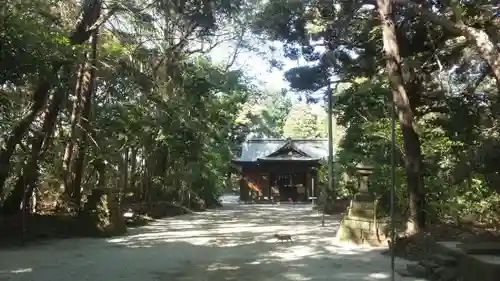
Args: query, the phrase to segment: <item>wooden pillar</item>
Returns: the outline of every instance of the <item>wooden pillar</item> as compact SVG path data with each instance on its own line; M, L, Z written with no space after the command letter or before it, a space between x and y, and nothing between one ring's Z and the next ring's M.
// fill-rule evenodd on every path
M246 200L245 192L246 190L245 185L245 181L242 174L241 176L240 174L239 185L239 192L241 202Z
M311 192L312 202L314 205L317 201L318 196L319 198L318 189L316 188L317 184L317 172L315 169L311 169L310 174L311 172Z
M270 185L269 187L270 199L274 201L275 200L274 196L275 194L273 192L272 187L276 185L276 177L277 179L276 173L272 172L271 174L270 172Z
M269 175L269 180L268 193L269 195L268 199L271 200L272 198L272 186L274 185L273 176L274 176L272 172L270 172Z
M248 182L246 176L247 170L243 168L240 173L239 185L240 187L240 200L243 201L248 201L249 197L249 191Z
M260 174L260 181L261 181L260 185L260 189L263 197L267 197L269 200L270 196L270 173L266 173L264 174Z

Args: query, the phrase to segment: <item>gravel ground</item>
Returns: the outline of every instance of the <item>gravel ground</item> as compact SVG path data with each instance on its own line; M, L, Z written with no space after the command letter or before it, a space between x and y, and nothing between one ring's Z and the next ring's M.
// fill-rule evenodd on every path
M321 228L321 216L311 209L311 205L240 205L226 202L224 209L160 220L149 226L130 230L126 236L109 239L67 239L19 249L0 251L0 280L27 281L81 281L85 280L102 281L224 281L234 280L241 281L358 280L390 280L388 258L380 255L381 249L351 246L337 243L333 240L340 217L326 215L326 226ZM276 243L272 235L279 232L292 234L294 241L289 243ZM397 281L416 281L421 279L397 277ZM397 260L397 267L404 266L405 261Z

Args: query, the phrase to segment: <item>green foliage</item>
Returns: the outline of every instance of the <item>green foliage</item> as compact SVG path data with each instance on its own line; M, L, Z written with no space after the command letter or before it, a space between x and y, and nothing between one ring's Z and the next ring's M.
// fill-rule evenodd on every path
M11 167L5 195L0 188L0 198L8 197L17 174L22 175L27 171L25 163L35 159L39 162L40 183L58 194L54 187L63 185L68 177L70 185L75 175L77 150L83 147L86 156L82 170L84 199L98 193L96 186L109 188L116 192L121 203L168 201L199 209L216 205L232 171L231 161L248 132L242 129L237 120L244 106L257 89L249 87L248 78L240 71L212 63L207 54L212 48L227 38L227 29L239 34L245 26L232 18L244 19L251 3L240 1L220 1L204 0L184 2L158 1L147 3L140 1L105 0L101 18L106 19L109 11L113 24L106 23L99 29L95 78L88 72L80 79L80 69L86 71L91 68L85 63L92 51L89 42L77 46L69 45L68 34L74 34L82 15L95 13L73 2L28 0L30 1L7 1L6 6L1 8L0 59L1 119L0 130L6 137L1 140L2 153L14 127L27 120L27 125L34 133L25 133L18 136L13 148L14 156L0 163L4 167ZM55 135L41 127L46 115L41 113L52 107L52 94L68 95L56 116ZM40 88L47 89L48 96L34 121L22 118L32 111L33 92ZM92 78L94 89L90 103L91 112L88 127L82 120L81 101ZM272 110L269 128L281 127L287 99L283 99L282 106ZM43 150L40 156L28 153L37 134L43 135ZM97 211L95 204L84 209L90 213ZM60 69L53 79L47 79L51 73ZM68 168L64 161L71 151ZM277 94L276 99L267 102L281 102Z
M377 164L370 187L378 197L382 210L387 211L390 184L391 96L386 76L381 73L385 63L381 55L383 45L377 12L363 5L363 1L229 1L225 0L157 1L145 8L144 1L104 1L106 7L117 7L111 23L100 29L96 73L89 128L72 129L73 106L79 106L78 75L90 49L87 43L77 46L70 45L68 37L74 30L82 8L72 1L9 1L0 10L0 127L2 152L15 126L26 128L12 147L13 159L2 159L2 168L10 164L7 185L10 191L16 178L26 172L26 163L38 157L41 183L53 189L63 181L65 170L63 161L68 144L85 145L83 134L89 139L86 155L83 190L87 196L98 183L118 190L123 202L134 201L147 202L165 200L188 205L213 205L231 178L230 160L238 153L240 143L247 137L326 137L326 114L312 112L309 106L292 103L287 91L259 93L245 74L213 63L206 55L220 37L231 33L241 37L237 45L248 44L242 39L251 26L256 37L283 42L284 55L291 59L305 59L304 66L286 70L285 75L292 89L306 93L309 102L316 100L318 93L324 99L329 80L343 80L334 95L336 164L335 169L335 195L348 196L355 192L355 164L369 159ZM435 27L407 6L397 6L398 21L397 30L398 43L402 58L405 87L409 90L424 159L425 185L431 217L460 216L472 211L480 215L496 210L500 180L498 169L500 142L499 130L500 102L491 69L470 42L461 42L457 35L440 25ZM461 1L452 8L466 25L483 31L497 44L499 24L486 3ZM396 156L397 208L406 213L408 199L407 180L404 170L406 147L397 127ZM56 94L68 94L53 130L42 129L45 113ZM34 91L45 87L50 97L38 112L32 112ZM40 155L31 155L32 145L40 133L43 137L43 148ZM428 4L443 17L449 14L446 5ZM55 77L49 74L56 69L59 62L64 64ZM320 177L325 182L326 170L321 170ZM31 120L25 119L28 112L34 116Z
M162 195L184 200L187 193L200 197L211 205L215 204L224 187L225 176L230 170L230 161L237 144L229 138L241 104L246 100L249 89L244 86L241 73L237 72L224 72L204 58L185 63L182 88L178 88L179 94L176 99L166 102L160 97L156 97L152 100L130 97L132 99L124 104L107 103L98 108L96 120L101 121L100 128L114 127L114 131L102 131L100 137L104 144L108 142L110 151L116 151L116 145L137 147L143 151L145 157L150 157L155 164L151 185L154 190L159 190ZM153 95L161 96L168 89L163 86L154 90ZM114 137L118 132L118 144ZM150 110L156 107L161 110Z
M284 125L284 136L288 137L297 138L312 138L319 137L323 135L319 130L318 125L318 116L313 112L311 107L306 104L300 103L295 103L292 107Z
M280 92L268 92L257 96L257 95L250 96L247 102L243 104L237 120L236 122L247 129L246 130L251 137L283 137L285 124L293 103L291 101L285 90Z
M467 213L494 214L497 210L489 209L498 199L494 190L498 191L500 177L494 163L499 160L497 151L500 141L498 130L498 110L500 104L494 82L487 76L493 74L471 42L458 42L457 34L447 29L445 25L431 25L425 15L415 16L414 10L406 5L396 5L398 46L403 60L403 77L415 115L421 143L429 219L442 219L450 215L459 216ZM283 42L285 56L291 59L304 59L309 65L290 69L285 74L293 89L312 95L323 92L330 80L341 80L338 91L335 95L334 112L338 126L345 129L336 158L336 187L341 193L345 191L352 194L356 163L367 160L377 163L372 179L371 188L378 198L382 210L387 213L389 206L389 188L391 184L391 95L387 77L380 72L385 66L385 59L381 56L383 44L377 11L355 1L268 1L254 21L254 29L258 34ZM496 43L498 36L498 21L493 19L490 7L484 3L456 2L453 9L465 24L486 32ZM402 214L408 211L407 179L404 171L406 147L398 125L396 131L396 188L397 208ZM447 4L436 5L429 2L427 8L432 7L436 17L444 17ZM308 128L309 124L300 127Z
M47 4L40 1L33 0L31 1L25 1L21 4L13 5L9 2L6 3L7 7L2 7L2 9L11 9L10 13L0 13L0 22L2 22L2 28L0 32L0 76L0 85L10 84L11 85L19 85L23 83L35 82L38 77L35 75L49 71L50 64L54 61L67 59L72 54L72 50L68 47L69 43L63 29L55 25L49 20L39 14L35 13L29 11L28 6L35 5L42 11Z

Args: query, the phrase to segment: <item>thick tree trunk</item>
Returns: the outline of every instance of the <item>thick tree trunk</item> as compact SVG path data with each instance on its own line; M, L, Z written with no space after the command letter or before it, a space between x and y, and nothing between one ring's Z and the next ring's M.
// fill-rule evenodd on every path
M123 160L122 158L123 166L122 174L123 178L123 185L122 189L126 192L128 191L129 177L129 153L130 149L127 147L124 152L123 155Z
M82 86L85 69L85 64L88 62L83 62L80 67L76 83L75 92L75 99L71 110L69 139L66 145L63 158L62 165L62 180L64 193L68 196L72 195L71 184L72 175L71 172L71 160L73 155L76 138L76 127L81 113L82 91Z
M131 150L130 161L130 179L129 188L134 194L135 199L140 197L135 195L137 193L136 186L136 179L137 175L136 171L137 167L137 148L133 147Z
M42 128L36 132L31 141L31 156L28 162L24 166L15 186L15 189L5 201L3 207L3 214L16 214L21 210L20 205L23 210L27 211L27 206L33 193L36 188L39 175L38 167L39 163L43 158L42 148L53 133L58 115L67 96L65 91L59 91L54 93L48 109L45 113Z
M479 53L484 60L486 60L491 69L496 80L496 85L498 90L500 91L500 53L496 45L484 30L481 30L461 24L459 27L463 34L470 42L474 43Z
M15 214L20 214L21 210L21 203L23 199L23 194L26 186L25 179L25 175L27 174L20 170L17 177L18 179L14 187L14 188L4 202L2 206L2 214L6 216L17 215Z
M142 182L142 198L143 202L147 202L148 206L150 206L152 201L152 182L151 177L152 177L154 173L152 172L154 171L151 159L152 158L148 151L144 149L144 170Z
M89 62L86 64L82 82L82 111L79 120L79 135L80 139L78 144L77 153L72 171L75 174L72 182L72 198L78 209L81 202L81 184L84 172L84 166L85 156L88 145L89 135L92 131L90 123L90 119L92 100L95 91L94 87L96 75L97 59L98 30L95 30L92 35L91 46L92 50L91 51Z
M128 164L129 160L129 148L127 147L120 154L118 166L119 167L118 172L117 184L118 190L118 205L121 207L126 194L128 193L128 177L129 169Z
M96 188L101 189L105 189L107 184L106 166L104 161L103 160L99 158L98 160L97 158L94 164L94 167L97 174L97 177Z
M232 176L231 170L230 172L229 170L226 174L225 183L225 192L228 193L232 193L232 188L233 188L231 180Z
M126 198L130 190L129 182L130 174L130 148L127 147L124 154L124 167L123 180L124 182L122 198L120 200L120 204L123 200L123 198ZM122 206L121 204L120 207Z
M409 204L410 210L410 219L408 227L408 231L413 232L422 230L425 226L425 195L424 182L422 170L422 156L420 139L415 127L414 113L409 100L407 92L404 85L402 69L402 60L399 51L394 20L394 16L392 4L392 0L377 0L378 10L383 29L383 42L386 59L386 70L389 77L393 96L403 137L405 156L405 169L410 200Z

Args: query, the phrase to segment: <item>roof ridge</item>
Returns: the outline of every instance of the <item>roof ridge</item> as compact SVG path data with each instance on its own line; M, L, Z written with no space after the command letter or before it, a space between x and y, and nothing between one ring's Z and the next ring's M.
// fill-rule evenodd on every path
M247 142L282 142L290 140L293 141L307 141L311 142L324 141L328 141L328 139L324 138L254 138L256 139L251 139L244 141Z

